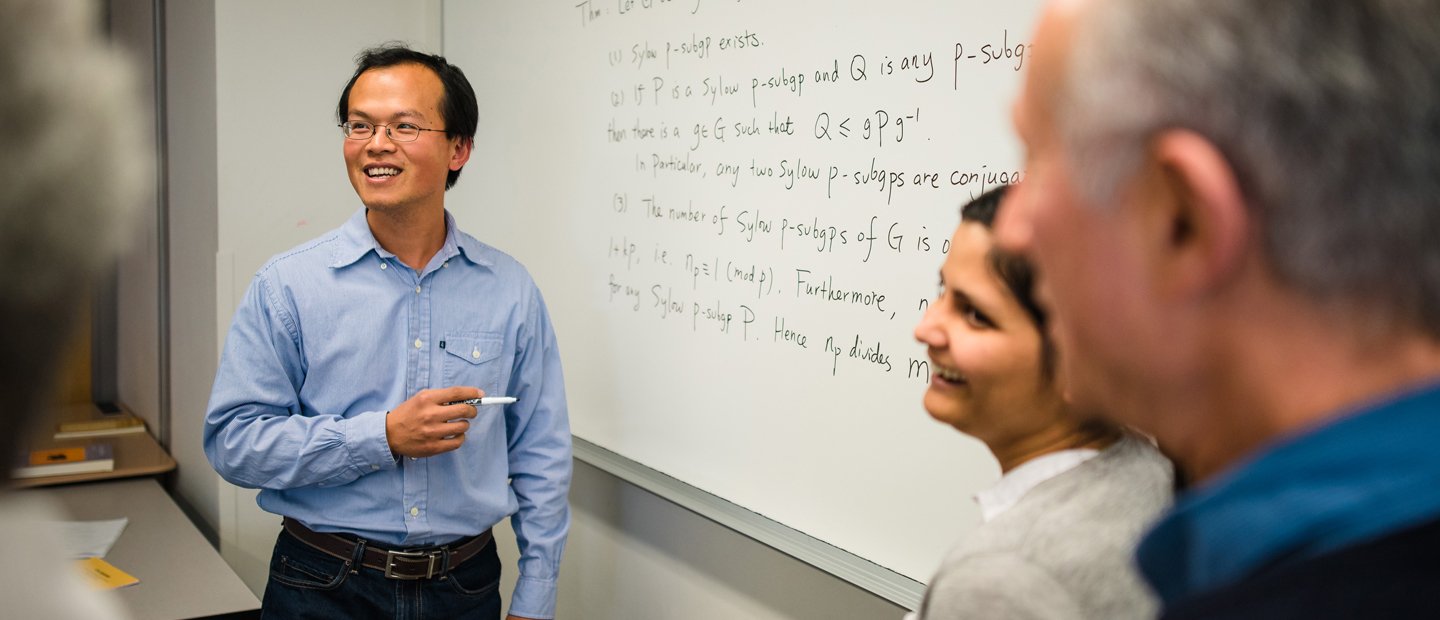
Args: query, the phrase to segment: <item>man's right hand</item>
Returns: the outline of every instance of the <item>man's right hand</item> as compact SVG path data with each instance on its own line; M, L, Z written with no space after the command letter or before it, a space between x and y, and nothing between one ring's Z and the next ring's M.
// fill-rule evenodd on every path
M474 418L477 412L475 406L464 404L446 405L449 403L482 397L484 392L474 387L450 387L422 391L389 412L386 418L386 431L388 443L392 452L399 457L427 457L457 449L464 443L469 424L469 418Z

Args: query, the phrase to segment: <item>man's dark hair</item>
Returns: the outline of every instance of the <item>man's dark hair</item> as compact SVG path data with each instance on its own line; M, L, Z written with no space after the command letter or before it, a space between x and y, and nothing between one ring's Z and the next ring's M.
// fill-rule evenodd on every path
M368 70L410 63L427 67L435 73L443 85L443 92L439 106L445 125L445 132L448 138L460 138L465 142L472 144L478 123L478 106L476 96L471 84L459 68L451 64L442 56L415 51L400 42L392 42L364 50L356 58L357 69L343 89L336 110L338 122L345 123L348 119L348 101L351 90L359 76ZM445 187L448 191L456 182L461 170L449 171Z

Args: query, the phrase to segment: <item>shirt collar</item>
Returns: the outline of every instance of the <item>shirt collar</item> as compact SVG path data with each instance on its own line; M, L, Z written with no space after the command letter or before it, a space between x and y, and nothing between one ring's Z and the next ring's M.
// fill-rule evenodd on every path
M1098 454L1097 450L1086 448L1078 448L1059 451L1042 455L1025 462L1004 475L994 486L976 493L975 498L981 509L983 521L989 522L1018 503L1028 492L1040 484L1073 469Z
M338 269L354 263L373 250L380 258L391 258L395 255L381 247L368 226L366 215L367 209L362 207L341 226L330 266ZM493 261L487 254L485 246L472 237L459 232L452 214L446 209L444 213L446 229L445 241L437 255L442 261L459 254L472 264L489 268L493 266Z
M473 264L491 269L495 265L489 254L490 249L473 237L459 231L454 218L450 212L446 209L445 214L447 237L444 251L448 251L450 256L454 256L456 248L465 259Z
M1323 554L1440 515L1440 451L1434 450L1434 438L1440 435L1440 387L1438 383L1338 417L1317 427L1277 441L1209 483L1186 494L1140 543L1137 556L1142 572L1166 603L1236 581L1261 569Z

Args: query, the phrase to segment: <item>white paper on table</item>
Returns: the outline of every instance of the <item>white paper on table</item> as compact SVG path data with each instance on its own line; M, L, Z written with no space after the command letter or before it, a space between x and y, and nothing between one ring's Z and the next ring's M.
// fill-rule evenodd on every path
M94 521L71 521L59 522L59 531L67 554L72 558L104 557L115 543L128 523L128 518Z

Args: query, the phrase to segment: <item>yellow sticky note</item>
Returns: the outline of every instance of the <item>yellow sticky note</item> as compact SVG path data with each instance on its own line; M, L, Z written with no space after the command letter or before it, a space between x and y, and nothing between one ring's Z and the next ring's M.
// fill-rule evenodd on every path
M92 588L99 590L107 590L120 588L138 583L139 579L120 570L101 558L93 557L77 561L77 565Z

